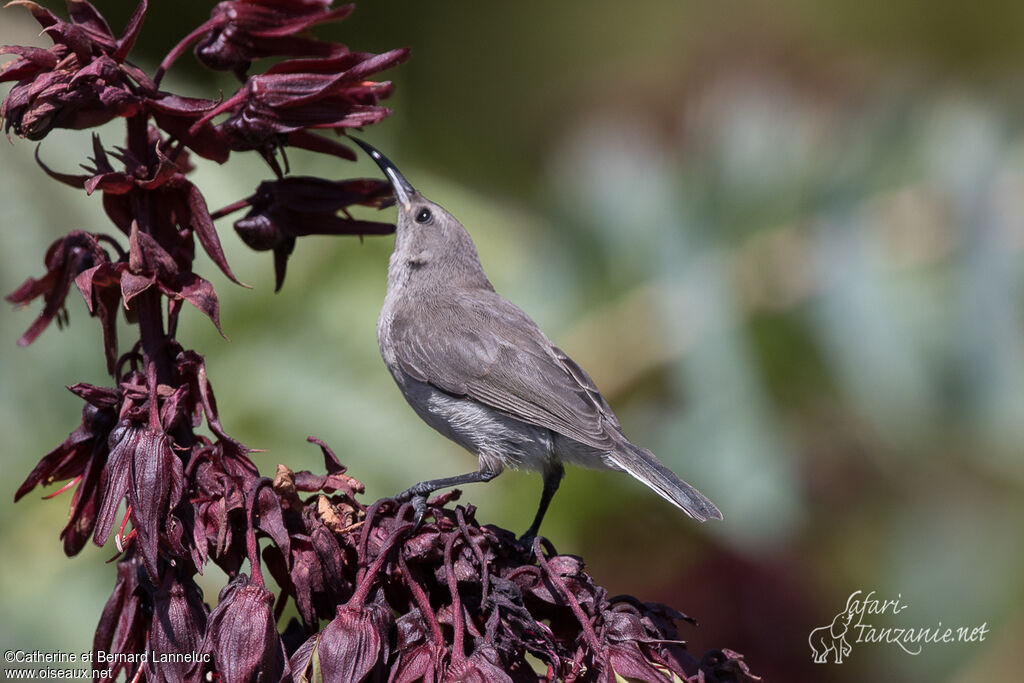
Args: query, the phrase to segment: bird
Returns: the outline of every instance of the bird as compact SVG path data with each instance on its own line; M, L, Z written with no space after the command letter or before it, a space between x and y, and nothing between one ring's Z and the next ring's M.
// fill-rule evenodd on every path
M478 467L474 472L419 482L394 498L412 503L418 526L422 521L428 496L439 489L492 480L506 468L539 471L544 479L540 502L532 524L520 540L532 543L565 472L564 464L627 472L695 520L723 519L720 511L707 497L667 468L648 450L633 444L624 434L616 415L589 375L546 336L526 313L497 293L485 273L470 234L452 214L414 189L391 161L366 141L350 136L377 164L392 185L397 211L395 246L389 260L386 292L376 328L382 359L411 408L431 427L478 457Z

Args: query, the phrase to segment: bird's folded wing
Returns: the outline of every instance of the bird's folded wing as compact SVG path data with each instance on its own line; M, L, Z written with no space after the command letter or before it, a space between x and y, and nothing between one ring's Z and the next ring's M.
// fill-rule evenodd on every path
M495 293L487 291L474 291L445 302L435 302L416 315L399 316L392 324L392 337L396 358L404 372L449 394L468 397L523 422L543 427L598 449L613 450L618 442L618 421L587 373L550 342L529 317L515 306Z

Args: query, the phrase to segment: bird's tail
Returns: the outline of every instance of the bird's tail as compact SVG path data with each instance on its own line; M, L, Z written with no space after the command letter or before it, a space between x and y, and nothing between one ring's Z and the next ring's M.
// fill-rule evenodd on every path
M627 441L618 449L608 454L608 459L695 519L702 522L711 519L722 519L722 514L710 500L694 487L683 481L670 470L658 461L651 451L635 446Z

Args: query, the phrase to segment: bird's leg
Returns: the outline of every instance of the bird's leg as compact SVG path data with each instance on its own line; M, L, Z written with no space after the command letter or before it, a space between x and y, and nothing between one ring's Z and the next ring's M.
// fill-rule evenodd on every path
M543 489L539 507L533 522L530 527L519 540L525 545L532 545L533 540L537 535L544 516L554 495L557 490L564 475L564 468L561 463L554 462L543 472Z
M496 477L501 472L488 469L482 469L477 471L455 476L423 481L398 494L394 498L399 501L411 501L415 514L415 529L419 528L424 516L426 508L427 496L437 490L454 486L472 483L487 482Z

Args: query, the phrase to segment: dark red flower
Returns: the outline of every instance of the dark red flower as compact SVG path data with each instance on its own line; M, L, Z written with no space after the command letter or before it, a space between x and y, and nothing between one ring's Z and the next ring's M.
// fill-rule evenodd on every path
M333 10L329 9L333 0L229 0L217 4L211 12L211 18L192 32L173 49L161 65L159 74L165 72L187 47L198 38L202 38L194 50L197 58L210 69L232 71L242 80L252 61L258 58L274 56L326 56L346 51L344 46L319 41L305 35L309 28L319 24L342 20L352 12L354 5L347 5Z
M294 675L299 676L308 671L319 670L324 681L346 681L383 680L390 651L389 642L394 620L390 607L385 604L371 603L367 605L345 605L338 608L336 616L322 631L301 647L291 659L291 668Z
M402 48L377 55L368 53L345 53L321 59L298 59L281 62L263 73L249 77L242 88L220 105L208 112L194 124L193 130L226 112L230 117L217 127L231 149L237 151L258 150L279 176L283 175L274 155L278 148L289 145L355 160L354 152L350 148L309 131L316 129L344 129L376 123L392 113L378 103L391 93L391 83L365 80L371 75L397 65L408 57L409 49Z
M648 683L663 683L666 674L655 666L650 657L642 651L642 645L653 638L663 638L662 634L652 634L647 632L638 613L630 611L620 611L608 610L603 613L604 661L604 674L608 681L616 681L616 676Z
M217 672L222 680L234 682L280 681L285 672L287 661L271 607L274 601L273 595L255 578L251 580L246 574L240 574L220 592L218 604L209 617L206 634L198 650L199 654L210 655L210 661L196 668L200 670Z
M452 665L447 671L446 680L468 683L514 683L513 679L505 669L495 648L484 641L474 651L470 656ZM532 674L531 670L527 669L522 672ZM535 673L531 678L536 681Z
M112 530L116 519L115 515L122 499L127 498L133 528L146 568L154 582L159 581L158 554L160 536L164 534L169 511L175 507L183 491L182 462L172 451L170 437L162 430L121 421L109 435L110 454L101 485L101 499L93 541L102 546Z
M80 231L74 231L52 243L44 259L46 273L41 279L29 278L16 290L4 298L8 301L22 308L38 296L44 296L43 311L18 341L18 345L25 346L33 342L55 317L60 325L66 317L65 300L72 284L83 271L110 260L108 254L99 244L100 236ZM100 314L106 331L108 321ZM90 305L90 312L97 316L97 311Z
M351 595L353 578L350 569L356 558L350 543L341 542L342 535L359 525L363 507L355 500L355 493L362 490L362 484L344 473L344 468L325 444L310 438L321 446L327 467L327 475L314 475L306 471L295 473L280 464L272 486L273 493L280 507L280 518L275 503L269 499L270 488L261 487L262 506L270 510L269 515L259 514L258 527L275 540L275 544L264 549L263 560L282 590L281 597L292 596L305 626L312 633L320 619L333 619L338 605ZM300 491L334 494L330 498L321 494L304 504L299 498ZM281 525L287 534L287 539L279 538Z
M41 139L53 128L81 129L97 126L114 118L132 116L141 109L145 93L155 90L155 85L142 71L125 62L143 22L147 6L145 0L140 2L121 39L115 39L104 19L90 3L84 0L66 0L71 22L60 19L48 10L28 0L15 0L7 4L26 6L54 44L50 49L21 46L0 46L0 53L15 54L20 58L5 65L0 74L0 82L17 81L0 108L0 118L4 119L5 132L13 129L16 135L35 140Z
M196 668L194 660L205 633L208 615L201 590L191 576L179 576L177 571L170 570L164 574L163 581L153 596L153 618L148 640L149 658L146 665L147 677L154 681L166 681L170 683L184 683L190 669Z
M287 261L294 248L297 237L316 234L341 235L391 234L394 230L393 224L353 219L347 212L347 206L360 205L380 207L391 202L392 192L388 183L367 179L335 181L303 176L289 176L278 180L262 182L252 196L215 212L212 217L217 218L245 207L250 207L248 213L234 224L235 230L246 244L257 251L274 250L275 292L283 285Z
M161 130L202 157L223 164L228 160L231 151L227 141L221 133L209 122L197 124L198 119L217 106L220 101L198 98L191 98L161 91L146 100L147 109Z
M395 652L396 657L390 671L389 683L413 683L417 681L425 681L438 680L448 653L440 633L432 634L419 608L415 608L396 619L397 638Z
M82 414L82 422L63 443L44 457L27 477L15 494L15 502L38 485L49 485L56 481L71 480L58 493L71 486L75 487L70 506L68 522L61 533L66 555L76 555L84 546L94 529L99 501L101 474L105 468L109 451L108 437L116 422L119 399L116 391L79 383L69 388L86 401Z
M125 672L125 679L130 681L141 665L132 661L138 661L145 651L152 610L146 598L143 584L145 579L141 561L131 553L117 563L117 576L114 589L103 609L93 640L93 673L106 672L108 676L99 680L116 681L121 671ZM135 657L119 657L112 663L107 661L111 655L135 655Z
M193 498L192 520L187 520L192 526L191 538L187 539L196 554L194 561L202 565L209 556L229 575L239 571L247 555L247 541L244 524L247 517L245 491L260 477L253 466L251 473L238 467L242 455L231 441L220 441L213 445L200 441L193 450L186 476Z
M364 492L365 488L362 482L346 474L347 469L328 445L315 437L308 437L307 441L320 446L325 464L325 475L316 475L308 471L300 471L293 474L293 486L296 491L313 492L322 491L329 494L337 492L342 493L347 500L344 505L351 515L357 511L360 517L364 507L355 500L355 494ZM331 527L331 522L325 521ZM335 514L339 511L334 509ZM358 509L352 507L354 504Z
M43 169L52 177L73 187L84 189L90 194L98 190L103 191L103 203L108 216L126 235L131 235L133 227L140 220L132 208L143 198L153 205L152 215L143 217L147 223L145 232L173 261L167 263L165 270L191 270L194 253L193 236L198 239L205 251L230 280L238 282L227 263L213 222L202 194L185 176L191 166L185 151L164 139L156 128L150 127L148 131L148 145L144 155L121 149L108 155L97 135L93 135L93 166L86 175L63 174L53 171L40 162ZM109 160L111 156L122 164L122 170L116 170ZM158 258L152 253L148 258Z
M70 277L83 293L90 312L102 320L108 369L112 372L118 355L115 320L117 311L123 307L131 317L134 298L154 287L173 302L188 302L200 309L220 331L218 299L211 283L192 272L195 237L211 258L231 280L238 282L228 265L213 222L201 193L182 173L188 169L188 160L181 148L172 148L152 130L148 157L143 159L125 150L110 155L121 162L124 170L115 170L98 138L94 136L93 168L85 175L58 174L40 163L48 174L66 184L91 192L102 190L105 209L112 220L128 235L128 251L113 262L98 245L98 237L77 232L52 246L46 261L49 271L41 281L30 279L7 299L22 304L41 294L47 294L47 304L41 316L21 341L29 343L61 309ZM142 230L133 208L143 201L152 203L154 210L144 216L148 229Z
M192 272L180 272L174 259L149 234L140 232L134 222L130 231L128 260L115 262L105 261L83 271L74 280L85 298L91 313L98 316L103 323L108 368L113 371L117 350L115 315L121 304L130 315L132 312L132 300L154 285L173 302L188 301L208 316L220 332L218 300L211 284Z

